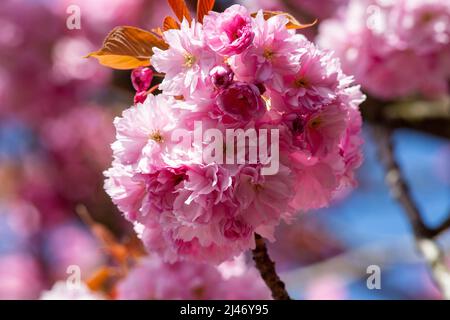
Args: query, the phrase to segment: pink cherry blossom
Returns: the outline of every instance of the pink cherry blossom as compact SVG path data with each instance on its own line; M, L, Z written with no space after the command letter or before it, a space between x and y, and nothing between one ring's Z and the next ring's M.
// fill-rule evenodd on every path
M272 300L271 293L267 289L265 283L261 281L261 277L259 273L253 268L248 268L245 272L238 276L234 276L223 282L221 290L222 294L220 295L220 299L229 300Z
M222 13L210 13L204 17L205 24L183 22L180 30L168 30L163 34L170 47L165 51L156 49L152 62L157 71L165 73L160 96L149 95L145 102L124 111L123 116L116 119L117 140L113 144L114 160L110 169L106 171L105 189L128 220L134 224L136 231L149 251L159 255L164 261L173 263L186 260L219 264L255 247L254 233L273 241L276 227L282 221L291 221L298 212L327 206L340 188L355 184L354 171L361 163L361 121L358 106L365 98L352 79L342 72L339 62L330 52L322 50L294 31L286 28L287 18L281 15L265 20L261 12L253 19L243 6L233 6ZM204 130L215 129L215 134L224 134L229 130L255 130L257 140L264 137L261 132L274 130L277 134L265 136L268 146L259 146L259 153L266 152L267 159L259 158L252 163L220 163L220 157L207 160L200 149L208 145L207 141L191 141L181 146L169 138L179 129L192 137L198 133L195 125L200 122ZM270 161L276 161L277 171L272 174L263 174ZM229 141L223 141L222 147L225 155L229 147ZM233 147L233 157L242 151ZM244 154L250 158L250 153L245 150Z
M183 188L177 191L178 196L174 204L174 215L189 223L196 223L205 224L209 223L212 218L212 207L223 202L228 202L230 197L230 189L232 182L230 173L226 170L216 165L213 164L205 166L192 166L186 170Z
M419 94L433 98L441 96L448 92L448 81L450 77L450 69L447 56L450 49L450 3L437 0L403 0L387 2L379 0L371 0L357 1L350 1L348 8L333 18L321 23L318 41L322 47L334 50L341 61L345 72L353 74L367 92L381 99L396 99Z
M169 45L169 50L162 50L158 48L154 48L154 54L151 59L152 64L157 71L165 73L165 77L159 88L167 94L176 96L181 95L191 96L197 89L205 86L210 71L218 61L218 57L207 47L205 43L203 27L200 23L194 21L190 26L187 20L184 20L181 25L181 30L176 30L172 29L164 32L164 38Z
M339 164L339 161L343 161L336 155L334 155L333 160L337 162L331 164L320 161L316 158L312 158L302 153L297 152L291 155L294 167L294 171L296 175L295 195L290 204L292 206L299 209L306 210L321 208L327 205L332 197L333 193L339 186L339 182L333 167L333 165Z
M167 264L157 257L150 257L140 262L122 282L120 282L117 289L118 293L118 299L131 299L135 300L140 299L146 300L153 299L159 300L170 299L214 299L216 292L216 285L220 280L220 274L212 267L200 264L180 262L173 264Z
M254 85L241 82L235 82L220 92L217 97L217 104L220 110L227 115L237 121L247 122L251 120L255 120L263 116L266 110L265 103L261 97L258 87Z
M211 49L220 54L229 56L232 55L240 54L253 44L254 33L252 26L252 21L249 13L245 7L238 5L233 5L227 9L222 13L210 12L210 14L204 17L204 27L207 43Z
M289 30L285 27L289 20L283 15L274 16L265 21L262 11L259 11L254 21L255 37L253 43L246 52L239 56L235 56L230 59L233 69L240 80L255 82L263 82L269 80L276 82L280 82L283 74L289 73L298 66L298 61L296 61L294 53L301 45L302 41L306 42L303 36L295 34L294 30Z
M307 110L314 110L324 105L330 104L337 96L338 90L340 83L340 72L338 62L328 53L320 50L312 44L306 44L299 52L297 56L299 69L283 76L281 82L273 84L272 89L287 106L294 109L299 108L303 108Z
M343 156L344 161L345 165L345 170L343 178L344 185L352 186L356 186L355 173L355 169L361 165L363 161L363 157L361 149L362 143L363 145L363 140L361 136L362 120L361 114L355 109L349 109L349 124L347 128L344 136L340 143L340 151Z
M239 273L230 277L224 277L223 274L228 269L233 267L234 262L223 266L220 270L212 266L195 262L179 262L172 264L164 263L161 259L156 256L152 256L140 261L138 265L133 268L126 278L119 283L117 290L119 299L127 300L131 299L135 300L152 299L160 300L165 299L212 300L221 299L233 300L234 299L248 299L252 300L263 299L270 299L270 293L262 280L257 274L256 270L245 265L240 266L242 269ZM157 277L153 276L158 273Z
M242 169L237 177L236 190L236 196L240 206L240 213L244 221L252 225L261 226L266 224L271 225L278 223L280 216L280 212L285 214L288 210L288 202L293 194L293 188L294 178L291 174L290 170L286 167L281 167L278 174L270 176L262 176L260 168L248 166Z
M47 261L51 267L52 276L56 279L64 279L67 275L67 268L72 265L78 265L83 272L82 276L86 277L94 272L105 262L99 244L88 231L74 224L67 224L58 226L46 232L47 238L45 242L47 251L52 253L48 257Z
M4 254L0 256L0 299L35 299L43 288L44 284L42 269L35 257L29 254L23 253L16 253L14 254Z
M122 163L136 166L143 172L151 170L151 166L164 164L164 156L170 154L172 146L177 145L171 138L177 122L172 106L175 100L169 97L161 95L155 96L149 95L143 104L138 104L124 111L121 117L117 117L114 121L117 130L116 139L112 146L114 154Z
M132 220L137 218L145 195L145 181L142 175L133 176L133 171L130 165L127 166L117 163L104 173L106 178L104 187L109 196L113 199L114 204L118 207L120 211L124 213L126 218Z
M340 107L339 105L331 105L323 110L309 115L307 119L305 119L305 125L303 133L303 139L308 144L307 148L313 155L328 154L333 151L332 149L338 147L339 142L342 137L347 125L346 120L347 115Z
M210 75L212 79L212 82L216 88L225 88L229 86L232 82L234 77L234 74L230 67L226 64L222 64L215 67L210 71Z

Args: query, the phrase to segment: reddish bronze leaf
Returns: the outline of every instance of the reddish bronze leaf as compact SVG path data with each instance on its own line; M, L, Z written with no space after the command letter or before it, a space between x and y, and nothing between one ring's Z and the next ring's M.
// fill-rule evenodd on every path
M163 29L164 31L172 29L180 29L180 25L179 24L175 19L170 16L166 16L163 22Z
M168 0L168 2L170 6L180 22L182 22L184 16L190 23L191 19L192 21L189 10L184 0Z
M93 234L102 244L105 251L118 262L121 264L125 263L129 255L127 247L119 242L114 235L108 228L101 224L93 220L87 209L84 205L78 205L76 208L77 213L83 221L90 229Z
M109 267L101 267L90 278L86 281L86 285L93 291L100 291L104 285L104 284L114 273L114 269L113 269Z
M294 17L290 14L285 12L279 11L263 11L263 15L265 20L267 20L272 17L275 16L279 15L283 15L287 17L289 21L286 25L287 29L302 29L310 27L316 24L317 23L317 19L311 23L307 24L303 24L301 23ZM257 13L252 13L252 17L256 17Z
M156 47L167 50L168 46L160 36L152 32L133 27L121 26L113 29L105 39L101 49L88 55L87 57L93 57L99 60L102 65L116 69L121 69L123 70L136 68L140 66L146 66L150 65L150 59L153 54L152 48Z
M197 17L198 21L202 23L203 21L203 17L209 13L212 10L214 6L215 0L198 0L197 7Z
M163 32L164 30L162 28L158 27L156 28L152 28L151 31L152 32L158 36L162 38L163 36Z

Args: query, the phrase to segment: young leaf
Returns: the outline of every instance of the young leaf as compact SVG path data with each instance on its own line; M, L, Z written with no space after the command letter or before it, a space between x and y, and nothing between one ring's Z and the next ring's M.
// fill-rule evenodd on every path
M203 17L209 13L213 8L214 6L215 0L198 0L197 7L197 20L202 23L203 21Z
M180 29L180 26L178 22L173 18L169 16L166 16L163 22L163 30L166 31L172 29Z
M163 37L163 32L164 30L162 28L158 27L157 28L153 28L152 27L151 32L155 34L161 38Z
M104 266L98 269L86 282L87 287L92 291L96 292L100 292L107 295L108 297L113 298L114 294L114 286L120 278L125 277L120 271L110 267Z
M104 41L101 49L95 52L90 53L87 57L93 57L99 60L101 64L111 68L124 70L136 68L140 66L146 66L150 64L150 58L153 53L152 48L157 47L162 49L166 49L169 47L161 37L154 33L133 27L121 26L113 29L108 35Z
M297 19L290 14L285 12L279 11L263 11L263 15L265 20L267 20L272 17L275 16L279 15L283 15L287 17L289 22L287 23L286 28L289 29L302 29L310 27L316 24L317 23L317 19L313 21L314 22L308 24L304 24L300 23ZM251 16L256 17L257 13L253 13Z
M170 6L180 22L182 22L184 16L188 21L189 22L191 22L191 18L189 10L185 2L185 0L168 0L168 2Z

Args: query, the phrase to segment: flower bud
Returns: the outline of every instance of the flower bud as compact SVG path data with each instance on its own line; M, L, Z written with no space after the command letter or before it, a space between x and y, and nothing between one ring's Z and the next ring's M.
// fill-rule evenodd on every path
M134 69L131 74L131 78L134 89L138 92L147 91L149 88L153 78L153 72L151 68L145 67L139 67L135 69Z
M140 103L144 103L145 99L146 101L147 96L147 92L145 91L140 91L142 92L137 92L134 97L134 104Z
M230 67L228 65L224 64L225 65L219 65L213 68L210 72L211 80L213 84L216 88L225 88L231 84L233 80L234 76L234 74Z

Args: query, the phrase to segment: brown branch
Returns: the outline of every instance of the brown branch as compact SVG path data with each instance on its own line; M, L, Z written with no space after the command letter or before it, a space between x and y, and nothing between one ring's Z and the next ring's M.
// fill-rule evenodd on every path
M255 235L256 248L253 251L253 259L257 268L266 284L272 292L272 297L276 300L290 300L290 297L285 288L285 285L279 277L276 272L275 267L275 263L273 262L268 254L267 248L264 239L260 235L256 234Z
M392 129L384 126L379 125L374 127L374 131L375 139L378 145L380 159L383 163L387 171L386 176L387 183L389 184L393 197L402 205L413 228L415 236L419 238L434 238L438 236L443 232L447 231L450 227L450 216L436 228L429 228L425 223L419 209L418 208L412 197L409 187L405 181L394 155L394 148L392 142Z
M438 226L430 230L430 234L433 236L431 237L435 237L446 231L450 229L450 211L448 214L448 217Z
M380 159L384 164L386 171L386 181L390 188L392 196L402 205L413 229L415 236L419 238L430 238L430 231L425 224L418 208L413 200L408 186L404 180L398 164L395 159L392 142L391 139L392 129L381 126L374 127L375 139L378 144Z
M450 273L447 267L443 252L434 238L450 227L450 217L436 228L431 228L427 227L419 210L411 195L408 185L403 176L400 168L394 156L394 149L392 141L392 129L379 125L374 127L374 135L378 148L379 156L385 167L386 171L386 179L394 198L401 204L408 219L412 227L416 242L419 249L428 264L435 282L446 299L450 299Z
M399 128L408 128L428 133L445 138L450 138L450 98L445 98L434 101L418 100L420 101L382 101L368 95L366 101L360 107L364 121L376 125L380 125L394 129Z

